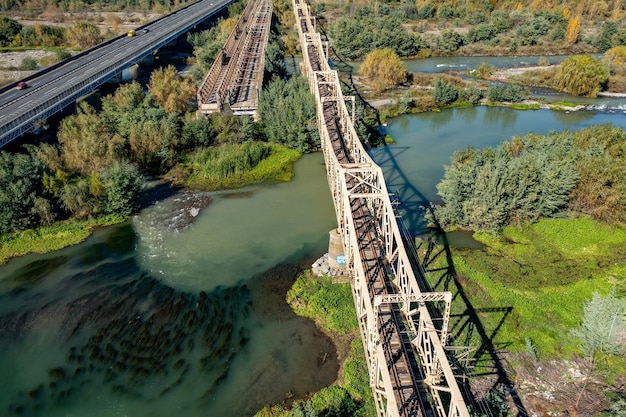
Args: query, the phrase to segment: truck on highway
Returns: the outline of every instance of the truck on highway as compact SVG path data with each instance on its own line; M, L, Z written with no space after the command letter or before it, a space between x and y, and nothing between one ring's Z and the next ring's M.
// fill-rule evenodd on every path
M127 35L128 37L132 37L135 36L136 32L135 34L135 30L131 30L129 31L128 31Z

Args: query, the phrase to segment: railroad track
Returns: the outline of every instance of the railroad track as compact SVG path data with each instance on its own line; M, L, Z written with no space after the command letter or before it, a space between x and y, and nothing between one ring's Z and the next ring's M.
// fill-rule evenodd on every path
M370 371L370 379L379 416L426 417L436 416L465 417L469 414L452 373L441 341L446 339L447 323L436 330L425 303L430 300L440 300L451 295L431 293L425 296L421 293L407 260L398 228L380 169L369 157L360 144L347 109L336 72L330 70L326 51L305 3L301 0L293 1L310 89L317 95L318 122L331 190L344 242L354 270L353 291Z
M270 0L251 0L247 5L221 51L208 72L199 89L197 95L199 110L206 114L230 109L236 114L254 114L258 105L258 100L263 78L265 51L268 41L272 11L272 5Z

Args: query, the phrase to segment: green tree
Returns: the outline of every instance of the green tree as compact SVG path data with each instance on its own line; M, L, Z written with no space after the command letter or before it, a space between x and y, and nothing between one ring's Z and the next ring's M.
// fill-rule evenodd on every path
M453 30L444 30L440 36L436 38L436 48L440 51L442 55L449 55L455 52L459 49L466 44L466 39L459 33Z
M487 97L489 101L496 102L518 102L523 100L524 96L521 87L516 85L508 84L497 84L489 87L487 93Z
M555 87L574 95L592 97L596 97L598 93L602 90L608 81L609 73L606 64L595 58L589 55L579 55L567 57L562 63L554 79Z
M392 16L373 17L367 14L358 16L347 16L340 18L330 26L330 34L333 40L333 47L337 54L348 59L357 59L362 58L368 53L376 49L391 48L400 56L404 57L414 55L418 52L420 44L419 39L406 31L400 19Z
M137 169L132 165L126 162L117 162L102 174L103 194L103 212L110 214L115 214L121 216L127 216L136 211L139 207L139 197L143 180L141 175Z
M458 99L459 93L458 89L451 83L444 82L441 78L436 78L435 85L433 91L433 97L436 102L442 105L446 105L452 103Z
M381 92L406 81L406 67L395 52L390 48L384 48L375 50L367 54L363 63L359 69L359 75L365 77L374 91Z
M621 339L626 332L626 326L625 315L626 309L623 300L617 298L613 290L608 296L604 297L594 292L591 300L586 303L583 307L583 317L582 322L579 328L572 330L571 334L581 341L583 352L587 356L592 357L597 353L604 352L602 353L620 354L624 352L624 346Z
M186 118L181 131L181 144L184 149L192 149L198 147L206 147L212 145L215 139L216 134L210 122L204 119L193 117Z
M269 42L265 54L265 71L270 74L279 78L283 78L287 76L287 71L284 56L277 39Z
M43 165L40 160L32 156L19 153L11 154L0 150L0 234L33 226L37 221L37 212L34 208L41 189L41 182L43 171Z
M69 116L62 120L58 134L59 141L62 145L62 156L65 166L82 174L86 174L103 169L111 165L116 158L116 145L102 120L91 106L85 102L79 102L77 110L77 114Z
M0 16L0 46L5 46L10 45L13 41L15 37L22 29L22 25L16 21L8 17L4 16Z
M475 42L484 41L492 39L496 34L496 28L489 24L479 24L479 25L471 27L467 35L467 40L472 43Z
M276 79L270 82L266 89L261 92L258 111L259 119L266 137L271 142L279 143L291 148L307 152L313 151L319 148L320 142L319 135L316 124L316 109L315 100L309 89L307 81L304 77L293 77L287 81Z

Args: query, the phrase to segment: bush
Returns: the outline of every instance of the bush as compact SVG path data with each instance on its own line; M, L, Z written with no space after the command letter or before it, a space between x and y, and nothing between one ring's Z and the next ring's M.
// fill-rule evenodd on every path
M436 48L440 50L441 53L445 55L450 54L456 51L466 44L466 39L459 33L455 31L451 30L445 30L440 36L436 38Z
M32 58L28 57L24 57L26 58L23 58L20 65L20 69L32 71L37 70L38 66L37 62Z
M294 77L287 81L275 79L261 92L259 103L258 113L261 124L268 141L280 144L290 148L297 149L303 152L310 152L319 148L320 141L316 123L316 106L314 96L310 93L307 81L304 77Z
M442 105L446 105L451 103L457 100L459 95L459 91L452 83L448 83L444 82L441 78L437 78L433 91L433 97L436 102Z
M388 48L373 50L366 57L363 63L359 69L359 74L367 79L368 82L376 92L381 92L406 81L406 66L392 49Z
M124 162L117 162L102 174L103 196L103 211L107 214L113 214L124 217L128 216L134 212L139 208L139 195L143 180L141 175L137 169L131 164Z
M479 24L479 25L472 27L469 31L467 35L467 40L470 42L476 42L490 40L496 35L496 31L494 27L488 24Z
M524 96L521 87L516 85L506 84L496 84L498 85L493 85L488 88L487 97L489 101L496 102L518 102L523 100Z
M419 48L418 39L404 29L402 21L392 16L373 17L368 15L360 16L344 16L330 26L330 34L333 41L333 47L339 56L350 59L357 59L362 58L368 53L376 49L391 48L400 56L405 57L417 54Z
M589 55L569 56L562 62L554 80L555 87L565 91L573 95L592 97L596 97L601 90L606 87L609 77L609 73L606 64L595 58Z

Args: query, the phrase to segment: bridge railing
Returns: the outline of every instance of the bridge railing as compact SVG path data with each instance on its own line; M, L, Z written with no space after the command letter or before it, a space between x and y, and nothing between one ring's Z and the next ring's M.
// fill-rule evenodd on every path
M14 139L33 129L35 123L44 120L100 85L146 56L152 54L154 50L162 47L170 42L182 33L188 31L200 21L206 19L236 0L228 0L219 7L207 14L203 8L208 0L197 2L178 10L167 16L157 19L159 21L175 15L185 15L181 22L177 24L177 28L163 35L151 38L151 42L145 47L143 52L138 54L134 51L129 51L118 58L111 59L110 54L101 56L95 60L108 60L112 63L96 73L89 74L90 68L94 67L94 60L88 62L89 66L86 71L84 65L69 72L61 78L68 78L70 74L78 74L81 78L73 85L61 91L50 98L36 105L29 110L19 115L0 127L0 148ZM104 46L120 40L124 35L114 39L110 40L81 54L79 59L87 59L90 53ZM29 77L31 78L51 71L49 68ZM69 62L78 60L74 58L54 67L55 70ZM24 95L37 93L34 90L27 91ZM154 36L152 31L149 36ZM122 48L125 52L127 48Z
M353 291L370 371L370 379L379 415L399 415L403 404L398 404L393 392L392 376L384 360L376 319L380 305L392 303L400 307L408 323L411 342L418 354L418 360L424 375L423 383L432 399L432 408L438 416L457 417L468 417L469 413L449 363L444 347L447 337L447 329L451 297L450 293L425 293L420 289L404 245L382 171L369 156L360 141L354 127L354 104L350 112L342 93L337 72L330 69L328 58L319 34L315 32L308 32L314 25L307 5L301 0L292 0L302 47L305 69L311 90L317 98L317 116L329 185L334 202L338 225L343 238L348 265L354 273ZM362 199L369 209L383 250L382 256L397 293L378 299L368 292L367 277L369 272L364 269L366 262L362 259L351 204L354 199ZM337 114L332 116L338 120L345 147L349 152L352 160L349 164L339 162L332 145L323 109L325 100L337 101ZM425 303L443 301L446 305L443 322L438 329L434 324ZM323 99L320 93L320 85L325 85ZM316 69L311 65L313 59Z

